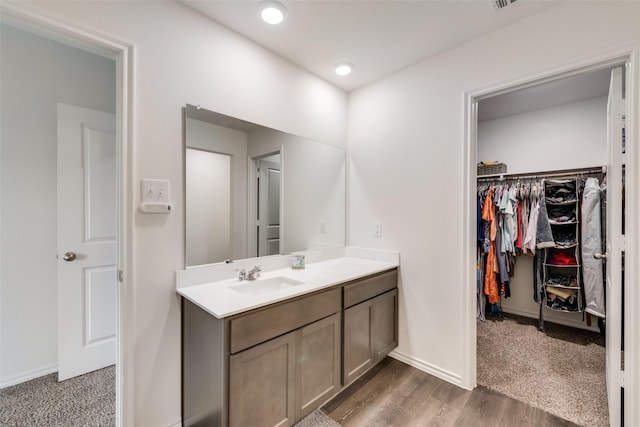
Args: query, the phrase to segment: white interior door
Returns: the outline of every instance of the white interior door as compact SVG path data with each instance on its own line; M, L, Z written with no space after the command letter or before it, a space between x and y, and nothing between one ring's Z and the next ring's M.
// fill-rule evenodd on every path
M115 115L62 104L58 104L58 151L57 155L58 221L58 377L60 381L114 364L116 359L116 294L117 290L116 259L116 210Z
M622 292L624 271L623 266L623 260L625 248L625 239L623 222L625 214L623 202L624 178L623 117L625 113L625 105L623 97L623 75L622 68L612 69L608 103L608 144L609 162L607 174L606 249L606 368L610 421L611 426L621 426L624 415L620 412L622 391L624 383L623 354L623 311Z
M259 178L258 201L258 256L276 255L280 253L280 203L281 181L281 166L279 162L271 161L271 157L266 159L260 159L258 162L258 174Z

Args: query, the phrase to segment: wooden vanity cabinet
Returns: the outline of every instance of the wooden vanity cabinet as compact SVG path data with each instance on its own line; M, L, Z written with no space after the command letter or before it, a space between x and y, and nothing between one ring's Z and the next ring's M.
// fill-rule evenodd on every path
M286 426L295 423L295 385L296 363L296 333L292 332L241 352L230 356L229 369L229 425L233 427L256 426Z
M340 390L340 361L341 351L340 328L341 313L339 312L284 335L230 356L229 373L229 423L230 427L253 426L284 426L291 425L317 408Z
M393 270L362 279L222 319L217 319L190 301L182 298L182 413L184 426L290 426L339 393L341 389L387 355L397 344L397 271Z
M331 316L307 326L299 330L296 343L297 357L296 384L296 420L301 419L323 404L340 391L341 387L341 357L342 353L341 326L341 313L339 312Z
M385 357L397 346L397 322L398 316L397 309L398 305L397 296L397 270L391 270L344 286L344 307L343 348L343 385L348 385Z

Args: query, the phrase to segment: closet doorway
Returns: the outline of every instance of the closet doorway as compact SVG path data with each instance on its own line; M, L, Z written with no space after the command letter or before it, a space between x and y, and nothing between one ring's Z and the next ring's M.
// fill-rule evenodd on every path
M628 217L631 200L630 183L624 184L625 175L630 177L635 165L624 144L623 118L625 105L635 102L629 86L624 84L625 77L634 76L631 61L626 56L593 65L565 71L520 84L469 95L468 131L470 178L468 182L472 194L469 212L475 217L477 210L476 163L480 161L499 161L507 165L507 171L493 171L497 181L516 182L518 176L532 180L559 173L582 182L584 168L603 167L606 172L606 252L595 255L606 262L606 322L600 323L606 331L606 350L602 348L600 372L592 373L600 376L606 392L605 403L609 413L604 423L617 426L630 422L630 397L635 391L629 377L624 390L625 320L629 320L629 301L625 301L624 283L629 283L630 270L624 271L623 259L625 251L624 242L632 240L630 227L624 228L624 218ZM569 331L567 336L586 334L599 335L595 316L587 325L583 304L577 313L553 311L543 297L541 306L534 298L537 293L533 286L535 280L533 258L523 261L523 257L516 257L516 264L509 279L510 297L505 299L504 290L492 313L496 319L503 313L512 313L517 322L543 336L552 334L538 331L536 327L541 312L547 322L560 324ZM523 348L522 333L516 336L493 339L491 346L513 346L498 353L506 357L494 359L495 363L517 363L517 359L545 359L546 367L545 375L552 376L560 367L569 365L572 376L584 374L579 360L567 360L567 356L552 348L547 355L544 345L529 349ZM518 375L512 375L508 381L525 396L536 393L530 384L518 384ZM470 363L471 375L477 374L479 384L483 360L474 354ZM474 341L487 336L475 329L475 319L485 312L474 303L473 310L474 322L472 334ZM483 226L478 223L471 234L475 255L478 239L477 231ZM527 402L546 410L544 398ZM481 350L484 343L473 342L472 350ZM582 403L578 402L571 412L579 412ZM626 360L630 361L632 349L627 349ZM633 125L630 118L625 125L628 131ZM558 332L554 338L557 342L565 332ZM474 270L472 278L483 276ZM625 248L629 258L632 246ZM479 298L485 298L482 285ZM481 259L474 256L474 265ZM473 301L479 301L474 291ZM598 182L602 185L602 173Z

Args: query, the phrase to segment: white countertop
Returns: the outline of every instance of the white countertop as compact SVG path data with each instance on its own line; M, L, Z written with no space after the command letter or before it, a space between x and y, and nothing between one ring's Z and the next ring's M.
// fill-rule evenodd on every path
M398 267L399 262L392 262L351 257L344 257L307 264L305 269L296 270L291 268L284 268L261 273L258 281L275 277L283 277L301 282L302 284L260 295L241 293L231 288L236 285L249 282L240 282L237 278L217 281L178 288L177 292L182 296L214 316L221 319L229 316L305 294L380 272Z

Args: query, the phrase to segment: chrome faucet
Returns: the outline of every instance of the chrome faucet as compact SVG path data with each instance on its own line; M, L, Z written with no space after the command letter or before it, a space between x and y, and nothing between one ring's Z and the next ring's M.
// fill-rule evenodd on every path
M260 274L261 270L262 269L258 266L254 266L254 268L248 271L247 272L245 268L239 269L234 270L238 272L239 272L238 280L243 281L247 280L252 281L257 279Z
M256 280L259 275L260 275L261 269L259 266L253 266L255 267L248 272L247 273L247 280Z

